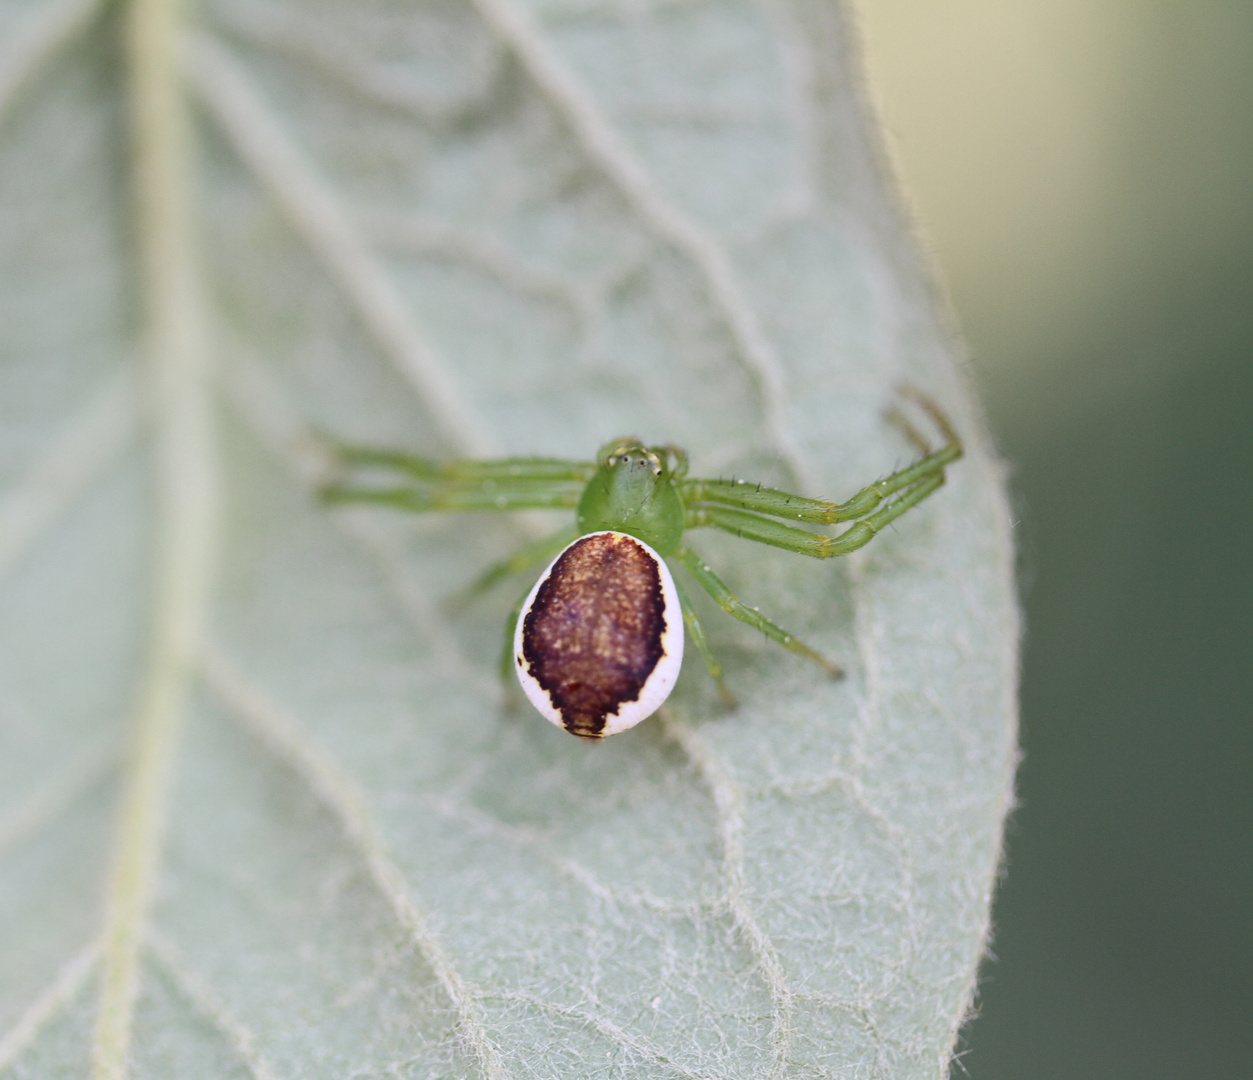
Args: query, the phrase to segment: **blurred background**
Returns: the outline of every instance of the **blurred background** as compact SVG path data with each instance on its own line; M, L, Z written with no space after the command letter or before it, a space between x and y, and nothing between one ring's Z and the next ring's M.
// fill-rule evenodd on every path
M959 1066L975 1080L1253 1076L1253 227L1253 2L1241 0L856 0L872 92L910 208L942 271L1001 450L1013 470L1026 618L1019 808L1011 820L990 960L982 969L977 1018L963 1033Z

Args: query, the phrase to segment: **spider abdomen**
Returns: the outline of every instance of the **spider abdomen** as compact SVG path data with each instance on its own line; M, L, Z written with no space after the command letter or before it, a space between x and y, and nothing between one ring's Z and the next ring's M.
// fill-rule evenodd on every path
M578 538L557 557L526 598L514 636L514 665L523 688L534 705L550 721L583 738L598 739L625 730L649 716L666 700L679 674L684 644L682 613L674 581L664 560L646 543L625 533L601 530Z

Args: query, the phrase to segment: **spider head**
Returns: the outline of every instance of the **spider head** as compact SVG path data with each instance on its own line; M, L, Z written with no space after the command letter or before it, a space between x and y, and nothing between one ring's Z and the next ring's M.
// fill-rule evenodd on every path
M674 447L649 447L632 438L624 438L605 444L598 454L598 470L586 488L578 508L578 524L581 532L616 531L636 536L665 556L677 547L684 528L683 503L673 481L686 471L686 456Z
M597 462L600 467L627 465L637 468L648 468L657 476L667 475L671 479L682 479L688 472L688 461L686 452L677 446L671 445L646 447L638 437L629 436L614 440L603 445L598 452Z

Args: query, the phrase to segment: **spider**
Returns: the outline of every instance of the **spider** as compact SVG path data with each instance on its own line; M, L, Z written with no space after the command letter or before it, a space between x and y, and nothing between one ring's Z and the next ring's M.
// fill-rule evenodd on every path
M677 681L684 649L684 625L727 705L735 705L696 611L669 566L681 566L724 611L840 678L841 668L732 594L715 572L685 541L687 531L707 526L817 559L843 555L866 545L876 533L937 490L945 481L945 468L962 456L961 442L943 411L916 389L900 391L930 417L946 441L936 451L896 407L885 414L919 450L920 458L840 503L810 499L739 479L690 479L686 452L674 445L648 446L635 438L615 439L601 447L594 462L519 457L494 460L438 462L399 451L335 443L339 474L320 491L327 503L380 503L410 512L571 508L576 512L575 524L523 547L482 574L464 593L475 596L505 577L548 559L548 568L508 617L501 673L506 682L511 669L541 715L576 736L595 742L630 728L659 709ZM853 523L836 537L797 527L789 523Z

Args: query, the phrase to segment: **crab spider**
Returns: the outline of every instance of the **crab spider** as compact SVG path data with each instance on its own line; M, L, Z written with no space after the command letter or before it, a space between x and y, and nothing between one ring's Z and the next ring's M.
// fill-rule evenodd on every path
M465 592L473 596L505 577L547 559L550 565L508 619L502 675L513 669L529 699L546 718L576 736L595 741L633 726L660 708L674 686L682 660L685 627L726 702L734 704L695 610L669 568L679 565L723 610L837 677L841 668L732 594L711 567L686 542L687 531L708 526L748 539L819 559L843 555L857 549L944 484L946 467L962 456L962 445L947 417L928 397L908 388L901 393L927 413L945 440L935 451L898 409L887 414L919 449L919 459L838 503L807 498L744 481L689 478L687 453L674 445L648 446L631 437L602 445L594 462L536 458L438 462L397 451L336 444L335 452L342 474L321 490L328 503L380 503L410 512L571 508L576 512L575 524L528 545L489 569ZM793 523L850 526L834 537L798 527Z

